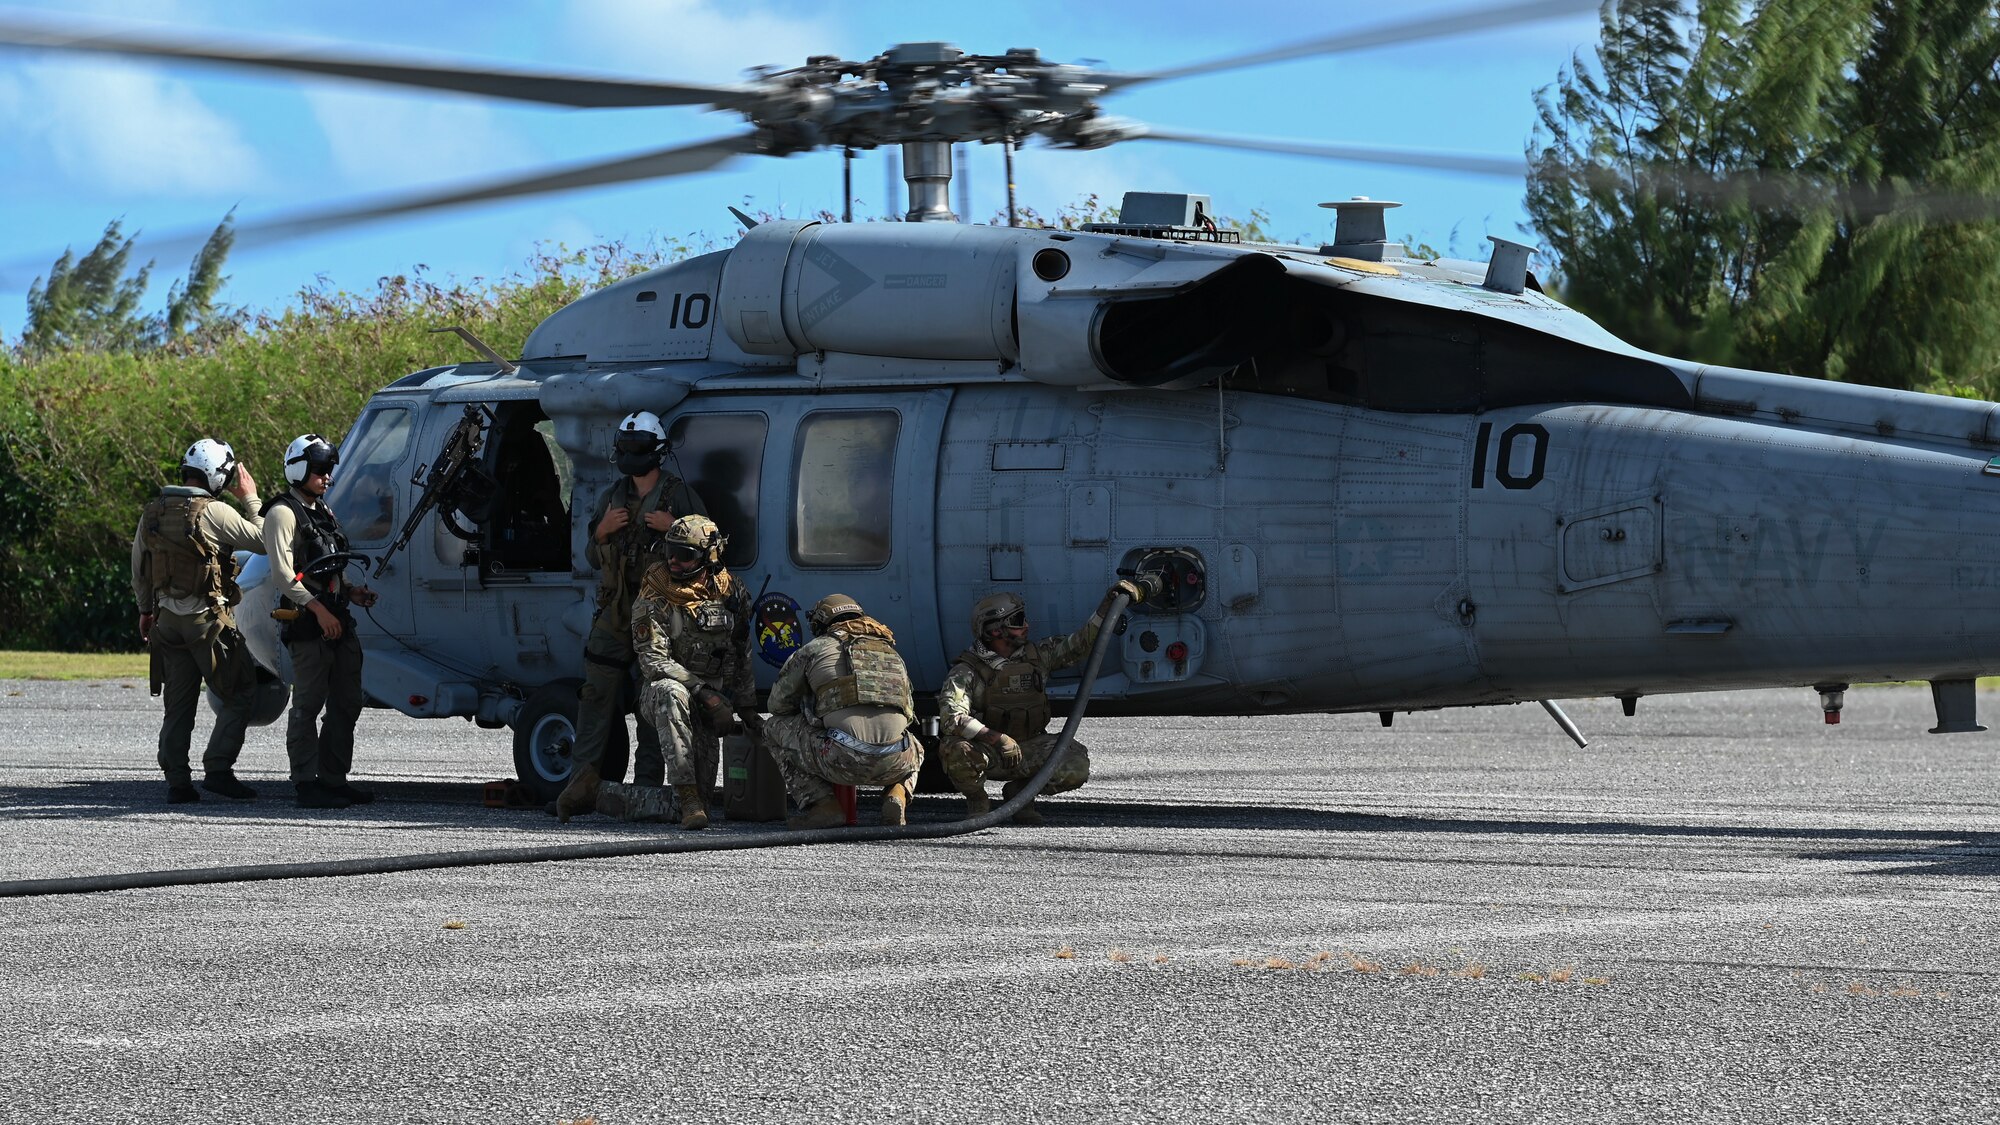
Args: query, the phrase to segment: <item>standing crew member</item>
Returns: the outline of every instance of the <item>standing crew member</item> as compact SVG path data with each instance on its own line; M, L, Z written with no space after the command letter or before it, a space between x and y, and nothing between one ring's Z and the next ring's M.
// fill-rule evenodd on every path
M218 499L226 490L254 514L260 503L254 478L225 442L204 438L190 445L180 461L181 484L164 487L143 509L131 548L132 585L139 608L139 632L149 649L151 693L164 698L165 713L158 741L158 762L166 778L170 804L200 801L191 778L190 745L202 683L215 692L219 706L205 753L203 788L220 795L247 801L257 794L233 775L255 703L255 668L231 611L241 597L235 578L234 550L263 554L261 515L245 515Z
M1005 781L1002 800L1011 799L1048 759L1058 738L1045 732L1052 713L1046 689L1049 673L1079 663L1088 656L1114 597L1123 592L1136 604L1146 597L1140 584L1122 580L1109 589L1088 622L1068 636L1029 641L1026 602L1015 593L994 594L977 602L972 611L973 646L957 656L938 695L942 737L940 752L945 774L966 798L968 818L986 814L992 806L984 785L988 778ZM1041 792L1052 795L1081 787L1089 777L1088 749L1080 742L1072 742L1069 754ZM1016 823L1039 824L1044 819L1031 803L1014 815Z
M362 653L349 604L367 609L376 603L376 594L366 586L348 586L342 559L316 570L313 565L348 550L347 539L324 500L339 456L334 444L317 434L304 434L295 439L286 450L284 468L289 487L264 505L263 537L274 580L281 583L280 600L297 614L280 631L291 657L295 681L285 740L298 807L322 809L372 802L373 794L349 784L355 725L363 706Z
M585 665L570 783L557 798L556 811L561 819L594 809L597 786L603 778L602 760L613 728L633 706L633 653L631 615L646 569L650 552L679 515L708 513L697 494L679 478L661 470L662 459L667 447L665 429L656 414L642 410L625 416L614 437L615 464L622 476L599 499L592 510L586 557L598 573L596 611L584 650ZM639 723L634 775L637 785L658 786L664 782L665 764L653 725L642 716ZM622 765L610 780L623 781Z
M768 740L790 796L803 811L786 822L797 830L844 825L846 816L832 790L835 784L884 786L880 823L895 826L906 823L906 810L922 763L923 749L911 728L915 717L908 671L893 645L893 633L844 594L824 597L808 615L815 638L789 657L769 695Z
M751 607L748 592L721 564L727 539L706 515L684 515L674 522L661 540L665 557L651 563L632 611L633 643L641 673L640 714L654 725L664 749L666 780L677 793L683 829L704 829L708 824L706 801L716 777L720 748L718 738L738 712L752 728L762 719L756 711L756 686L749 662L747 634Z

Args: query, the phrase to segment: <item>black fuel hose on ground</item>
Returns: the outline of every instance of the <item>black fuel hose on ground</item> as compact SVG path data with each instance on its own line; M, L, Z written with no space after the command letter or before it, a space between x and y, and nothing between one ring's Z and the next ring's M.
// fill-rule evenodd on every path
M1106 613L1077 690L1075 701L1048 760L1015 796L981 816L950 822L897 826L865 826L744 834L697 835L681 833L658 839L517 848L484 849L300 863L264 864L133 872L85 877L0 881L0 898L26 897L223 883L368 875L446 868L889 840L949 838L993 828L1009 820L1037 796L1068 755L1117 624L1130 601L1122 592L1115 597Z

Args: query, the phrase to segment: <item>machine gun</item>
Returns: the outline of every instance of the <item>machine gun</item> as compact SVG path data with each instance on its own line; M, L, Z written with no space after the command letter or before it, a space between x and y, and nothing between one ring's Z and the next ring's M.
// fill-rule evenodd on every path
M493 418L489 410L477 403L468 403L462 416L447 436L439 454L426 471L413 477L411 483L421 490L395 540L377 560L371 576L380 578L391 556L407 545L422 520L434 508L439 509L449 531L468 542L477 539L477 531L461 528L451 514L457 510L483 508L491 499L495 481L477 461L486 424Z

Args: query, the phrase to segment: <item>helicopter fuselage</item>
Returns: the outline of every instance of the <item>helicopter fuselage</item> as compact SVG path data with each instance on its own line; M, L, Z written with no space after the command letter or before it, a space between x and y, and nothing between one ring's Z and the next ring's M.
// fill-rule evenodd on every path
M332 500L358 551L381 551L414 501L412 479L470 401L493 409L483 457L499 491L470 543L432 518L374 582L381 602L362 624L370 698L412 714L516 723L538 692L579 678L596 583L582 552L590 503L612 480L609 432L628 410L652 409L670 425L674 460L730 537L727 563L751 588L811 602L839 590L891 626L918 685L935 687L968 640L968 607L996 588L1022 592L1039 631L1074 629L1123 570L1164 568L1177 585L1169 598L1139 608L1114 646L1095 697L1115 710L1154 714L1408 710L1555 698L1914 679L1959 683L2000 669L2000 626L1988 529L2000 525L1992 405L1685 364L1629 349L1545 296L1485 288L1467 264L1365 263L1310 252L997 228L788 224L758 226L739 247L613 285L551 317L530 339L518 372L471 364L416 373L376 395L347 438ZM274 669L284 657L267 634L252 641Z

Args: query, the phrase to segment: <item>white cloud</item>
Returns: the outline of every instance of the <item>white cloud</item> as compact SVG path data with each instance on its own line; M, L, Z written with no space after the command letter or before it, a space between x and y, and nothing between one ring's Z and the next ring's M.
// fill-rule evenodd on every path
M200 100L189 87L144 68L88 63L54 66L38 64L21 67L11 93L0 91L6 119L41 146L67 176L109 191L193 196L245 189L263 179L262 163L237 127Z
M304 95L326 140L332 165L347 187L362 190L426 181L449 182L490 178L500 169L525 164L521 141L500 125L490 107L470 100L414 98L401 91L378 91L354 86L308 88Z
M712 0L571 0L570 36L589 59L607 69L670 80L719 83L741 81L743 68L752 65L798 66L810 55L840 52L841 35L832 23L759 11L747 4L730 5Z

